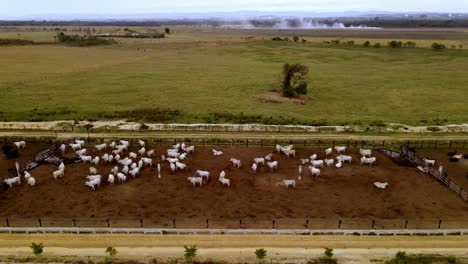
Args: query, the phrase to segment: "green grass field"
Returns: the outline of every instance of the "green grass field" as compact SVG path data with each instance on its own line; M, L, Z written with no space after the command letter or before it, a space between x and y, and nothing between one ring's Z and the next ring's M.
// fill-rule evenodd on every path
M0 121L29 121L75 119L86 120L129 118L136 120L197 123L201 122L236 123L255 122L285 124L340 124L394 122L416 125L468 122L468 50L447 50L439 52L425 48L377 49L358 46L332 46L315 42L306 44L255 39L245 40L236 35L210 35L206 38L191 32L178 34L162 40L140 40L124 39L119 45L80 48L51 45L0 47ZM259 100L258 96L267 93L277 86L283 63L302 63L310 66L309 97L306 104L287 103L275 103ZM44 40L54 36L34 33L37 38Z

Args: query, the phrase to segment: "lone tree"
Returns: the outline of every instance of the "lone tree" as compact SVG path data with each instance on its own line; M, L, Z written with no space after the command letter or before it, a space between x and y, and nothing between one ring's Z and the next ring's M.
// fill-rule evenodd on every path
M256 258L260 261L262 261L267 255L267 251L265 249L261 248L259 250L258 248L255 252Z
M112 257L116 255L117 255L118 251L113 247L108 247L105 252L106 253L108 254Z
M165 33L169 35L171 34L171 32L170 28L165 28Z
M299 95L303 95L307 94L307 88L308 86L306 78L308 74L309 70L307 66L299 64L285 64L283 67L283 75L282 88L283 96L288 97L293 97Z

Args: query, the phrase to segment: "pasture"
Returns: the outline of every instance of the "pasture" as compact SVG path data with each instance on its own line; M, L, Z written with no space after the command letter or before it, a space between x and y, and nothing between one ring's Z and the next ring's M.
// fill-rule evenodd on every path
M304 164L301 180L298 176L298 168L301 158L307 158L313 153L318 154L318 159L325 159L324 148L296 148L296 157L287 158L272 147L249 147L221 146L216 148L225 154L213 157L212 147L195 147L195 153L183 161L189 167L172 175L168 161L160 161L160 155L165 154L167 147L147 146L147 150L154 149L153 164L161 163L161 178L158 177L156 166L142 168L140 175L134 178L129 175L126 183L116 182L112 185L107 182L107 175L116 164L108 165L101 162L96 168L103 177L102 185L94 191L85 184L90 164L79 163L66 165L65 176L56 180L51 175L58 167L51 165L40 166L30 172L37 182L33 188L23 183L10 189L6 186L0 194L0 216L18 218L96 218L129 219L141 218L156 219L188 218L235 219L253 218L258 219L342 219L440 219L459 220L468 218L468 206L455 194L415 168L398 165L381 153L375 151L371 154L377 158L377 163L372 166L359 164L359 150L349 148L345 153L353 157L352 164L345 164L342 168L330 167L320 168L321 175L313 178ZM256 174L250 169L254 158L264 156L273 152L272 160L279 161L278 170L271 170L267 165L259 165ZM21 153L18 161L25 162L49 145L30 143ZM211 173L210 179L204 181L203 187L193 187L186 177L194 176L196 170L205 170ZM14 160L8 160L2 155L0 159L0 171L14 166ZM217 179L223 169L231 183L230 187L223 186ZM99 151L89 144L87 155L98 156L111 151ZM284 179L296 179L296 187L286 188L280 184ZM242 161L241 169L234 168L230 161L231 156ZM373 182L389 182L387 189L377 189ZM76 154L69 147L64 156L76 159ZM451 167L448 174L465 168ZM138 147L131 147L130 151L137 153ZM338 154L334 151L333 158Z
M0 120L11 121L128 119L139 121L174 123L258 123L281 124L326 124L333 125L396 122L414 125L429 125L467 122L468 100L466 91L468 58L468 50L448 50L439 52L426 48L433 42L459 45L467 43L467 34L463 30L444 32L439 30L405 31L278 31L194 28L173 28L175 33L164 39L119 39L119 44L105 47L68 47L56 45L0 46L2 61L0 68ZM281 68L284 63L302 63L310 67L308 98L303 102L277 100L270 92L279 86ZM386 44L390 35L392 39L415 40L420 48L364 48L359 44L368 39ZM20 33L10 32L0 33L0 38L14 37L44 41L53 41L54 32L30 32L23 28ZM293 33L308 39L308 43L276 42L270 40L273 35L292 37ZM358 45L329 45L321 42L332 39L355 40Z

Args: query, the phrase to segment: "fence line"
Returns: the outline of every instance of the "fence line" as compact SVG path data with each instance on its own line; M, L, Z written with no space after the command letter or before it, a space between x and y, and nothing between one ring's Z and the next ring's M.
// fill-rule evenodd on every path
M418 166L422 166L426 170L427 174L431 176L446 186L451 190L457 194L464 202L468 202L468 193L464 189L449 178L446 172L441 173L432 166L428 166L424 160L424 158L417 155L415 150L404 144L401 148L402 157L414 164Z
M468 219L464 220L438 219L256 219L252 218L234 219L194 218L156 219L147 218L133 219L85 218L4 218L0 227L7 228L137 228L154 229L158 228L165 229L263 229L299 230L301 229L326 230L428 230L451 229L468 229Z

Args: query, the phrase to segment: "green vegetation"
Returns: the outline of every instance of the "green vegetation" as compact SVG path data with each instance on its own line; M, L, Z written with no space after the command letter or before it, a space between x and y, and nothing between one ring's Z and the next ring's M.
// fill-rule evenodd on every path
M0 39L0 46L4 46L21 45L30 45L35 44L35 42L30 40L16 39Z
M442 50L446 49L446 46L443 44L437 43L433 43L432 45L432 49L437 50Z
M197 254L197 250L198 250L196 245L189 246L185 246L184 244L184 257L187 262L192 262L194 258L195 258Z
M41 255L43 252L43 247L44 249L43 243L35 244L37 243L31 243L33 244L29 247L31 248L34 255L37 256Z
M324 256L329 257L327 258L332 258L334 254L333 251L333 249L331 248L325 248L324 252Z
M101 39L95 36L90 36L86 35L82 36L78 35L67 35L62 32L58 34L56 38L58 42L66 45L80 47L90 46L107 45L115 44L116 42L113 40Z
M396 253L394 258L385 262L387 264L416 264L425 263L438 264L466 263L466 258L462 261L458 259L454 256L448 256L432 254L408 254L404 251L400 251Z
M282 90L283 96L288 97L292 97L300 95L307 95L307 86L308 86L306 78L309 71L308 67L300 64L284 64L283 67L283 73Z
M256 248L255 253L257 260L261 261L265 259L267 255L267 250L266 250L262 248L258 249L257 250Z
M107 254L112 257L117 255L118 251L113 247L108 247L105 252Z
M123 40L120 44L86 47L65 47L60 45L0 46L0 68L0 121L23 121L129 119L139 122L188 123L242 123L249 122L275 124L351 124L359 122L364 126L377 121L433 126L438 119L443 124L468 122L468 95L466 91L468 59L468 51L447 49L443 52L435 52L429 48L368 48L361 45L329 45L317 40L303 44L290 42L253 39L232 41L233 36L224 40L223 35L201 36L180 32L170 38L156 40ZM306 80L313 90L303 104L291 102L273 102L259 98L282 86L280 70L285 63L306 65L314 75ZM31 33L34 37L46 41L44 36ZM368 38L371 46L375 46L376 40ZM27 39L28 35L24 33L21 37ZM428 40L428 46L436 40ZM197 42L203 36L204 42ZM423 46L419 40L418 47Z

